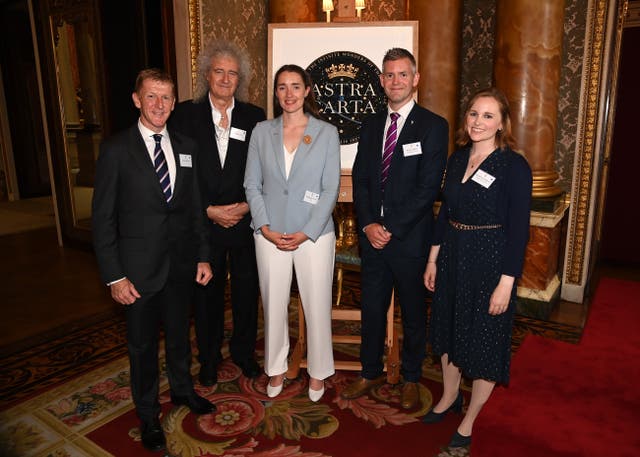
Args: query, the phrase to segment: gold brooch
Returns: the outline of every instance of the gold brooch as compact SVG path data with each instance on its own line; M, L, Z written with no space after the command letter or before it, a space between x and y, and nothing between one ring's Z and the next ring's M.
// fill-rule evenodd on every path
M312 137L308 135L305 135L303 138L304 143L308 145L309 144L312 142Z

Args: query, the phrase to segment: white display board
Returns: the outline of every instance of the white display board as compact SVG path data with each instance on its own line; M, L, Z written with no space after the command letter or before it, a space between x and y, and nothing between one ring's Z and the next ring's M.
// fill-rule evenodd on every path
M418 26L417 21L395 21L391 22L341 23L307 23L285 24L268 24L268 52L267 79L268 109L269 117L273 117L273 75L284 64L297 64L305 69L317 59L324 55L334 52L348 52L362 55L375 64L379 71L385 54L390 48L399 47L407 49L417 58ZM341 145L341 165L343 169L351 169L357 149L357 143Z

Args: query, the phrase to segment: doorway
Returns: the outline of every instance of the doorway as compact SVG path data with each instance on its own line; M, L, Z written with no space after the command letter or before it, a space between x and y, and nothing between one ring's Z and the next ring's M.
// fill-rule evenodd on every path
M30 345L37 341L36 334L56 335L73 325L87 325L102 315L120 310L99 278L91 247L90 213L82 217L74 206L78 186L86 193L92 192L93 180L92 169L100 140L135 122L138 116L130 98L136 75L140 69L150 66L166 67L175 75L175 68L170 66L176 51L168 24L174 23L171 1L138 0L123 2L108 0L0 0L0 93L5 95L5 101L0 96L0 178L0 199L9 200L10 194L18 203L31 202L30 197L56 199L60 213L63 247L59 247L54 228L40 228L18 233L0 233L0 245L4 254L0 261L0 289L5 299L2 329L4 336L0 345ZM70 71L59 70L59 64L70 64ZM0 200L0 219L6 220ZM64 78L64 95L59 81ZM70 143L76 146L75 152L69 149Z
M637 189L635 185L637 178L637 172L640 168L640 155L637 150L636 123L636 112L640 102L640 86L637 81L640 68L637 57L637 50L640 46L640 23L632 27L626 27L623 31L618 74L617 98L609 167L609 171L599 255L599 263L614 267L640 269L640 242L638 238L634 212L637 205Z
M23 206L35 208L36 202L45 203L52 218L53 212L52 196L56 200L61 242L66 245L89 248L91 238L90 225L94 172L100 141L135 122L138 115L131 102L131 94L137 71L150 66L163 67L175 75L175 47L173 33L173 9L171 0L138 0L126 2L115 2L107 0L77 0L73 2L18 0L3 0L0 4L0 181L0 202L38 198ZM39 88L39 71L42 84Z
M15 200L47 196L51 196L51 184L47 159L42 117L38 115L41 111L36 60L28 5L26 0L8 0L0 4L0 69L2 69L2 90L6 116L2 116L3 128L3 166L0 181L0 200Z

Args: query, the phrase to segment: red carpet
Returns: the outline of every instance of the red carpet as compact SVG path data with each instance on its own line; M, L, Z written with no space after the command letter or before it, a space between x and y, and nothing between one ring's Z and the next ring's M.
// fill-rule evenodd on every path
M527 457L552 456L575 457L583 456L636 457L640 454L640 435L637 430L637 423L640 418L640 395L635 384L640 377L640 283L603 278L598 286L581 342L577 345L550 340L535 336L528 336L513 360L510 385L506 388L498 388L479 416L474 427L471 455L475 457Z
M218 406L218 413L197 417L183 407L175 408L168 402L168 392L163 395L163 423L171 456L241 456L248 455L258 457L322 457L326 456L363 457L406 455L435 456L447 442L456 425L456 417L426 431L425 427L418 419L430 407L432 395L440 396L440 384L429 381L422 385L421 392L423 403L419 408L406 412L398 406L400 389L387 385L381 387L368 396L352 401L341 400L338 394L354 376L341 371L330 379L329 389L319 403L314 404L306 397L307 384L304 378L291 382L274 402L265 395L266 375L254 382L244 378L232 363L225 362L225 378L215 390L199 390ZM138 422L133 411L129 412L87 434L87 438L110 454L120 457L147 455L138 443Z

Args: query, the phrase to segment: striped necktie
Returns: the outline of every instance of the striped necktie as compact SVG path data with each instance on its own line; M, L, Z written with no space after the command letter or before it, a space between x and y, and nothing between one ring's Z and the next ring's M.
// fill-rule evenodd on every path
M153 137L155 141L154 155L153 153L155 170L157 174L164 194L167 202L171 201L172 194L169 171L165 155L162 149L161 144L162 134L154 134Z
M397 121L400 116L397 112L390 113L391 122L388 128L385 140L382 159L381 176L381 183L383 191L389 172L389 171L393 154L397 141Z

